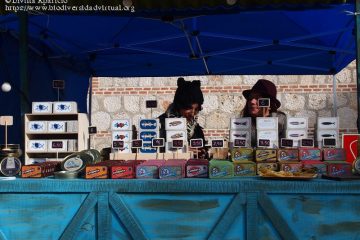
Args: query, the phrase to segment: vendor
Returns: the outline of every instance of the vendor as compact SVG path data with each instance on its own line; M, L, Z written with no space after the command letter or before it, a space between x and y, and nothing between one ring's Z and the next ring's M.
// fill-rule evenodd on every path
M199 80L189 81L185 81L184 78L178 78L177 83L178 88L177 89L173 101L169 106L166 111L166 112L159 116L160 124L161 125L160 132L160 137L166 139L165 120L167 118L186 118L187 126L187 137L189 143L191 139L203 139L205 145L205 141L204 134L202 128L197 121L199 112L202 110L202 105L204 101L203 94L201 90L201 83Z
M278 117L278 124L279 142L283 138L285 138L285 131L286 117L285 113L277 110L281 105L280 101L276 98L277 92L276 86L271 81L264 79L259 79L252 88L248 90L244 90L242 93L246 100L246 104L241 113L241 117L251 117L252 121L251 144L253 147L257 146L256 139L256 117ZM270 107L259 107L258 100L260 98L270 98Z

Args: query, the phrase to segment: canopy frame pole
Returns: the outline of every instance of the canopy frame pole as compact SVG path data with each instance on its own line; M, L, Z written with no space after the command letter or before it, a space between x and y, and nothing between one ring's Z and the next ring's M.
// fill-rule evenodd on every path
M359 30L360 24L360 16L359 14L355 14L355 16L354 16L356 20L355 22L356 36L356 68L357 88L357 102L358 112L357 123L358 133L360 133L360 121L359 117L360 109L360 61L360 28ZM360 11L360 0L356 0L356 13L359 13Z

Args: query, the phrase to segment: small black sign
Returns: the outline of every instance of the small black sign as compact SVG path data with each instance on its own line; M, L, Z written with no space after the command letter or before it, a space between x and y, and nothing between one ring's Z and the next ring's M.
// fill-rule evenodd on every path
M301 139L300 142L300 146L303 147L314 147L314 139L308 138L303 138L305 139Z
M259 98L258 101L258 106L261 107L270 107L270 98Z
M203 146L203 139L191 139L190 142L190 147L193 148L202 148Z
M124 141L113 141L113 148L124 148Z
M90 126L88 129L89 134L96 134L97 132L97 127L95 126Z
M281 141L281 147L286 148L292 148L294 144L293 143L293 139L282 138Z
M63 142L61 141L52 141L51 144L52 148L55 149L62 149L63 147Z
M173 140L172 143L172 148L183 148L184 146L184 141L179 139L177 140Z
M135 148L142 148L143 146L143 141L140 139L136 139L138 140L132 140L132 146L130 147Z
M53 88L58 89L64 89L65 87L65 81L63 80L53 80Z
M155 148L160 147L164 147L165 143L165 142L164 138L153 138L152 141L152 147Z
M336 147L336 138L323 138L323 147Z
M211 147L214 148L224 148L224 140L222 139L217 139L215 140L211 140Z
M258 139L258 147L270 147L270 140L268 139Z
M242 139L236 138L235 140L234 138L233 146L236 147L246 147L246 139Z
M146 100L146 108L157 108L157 100Z

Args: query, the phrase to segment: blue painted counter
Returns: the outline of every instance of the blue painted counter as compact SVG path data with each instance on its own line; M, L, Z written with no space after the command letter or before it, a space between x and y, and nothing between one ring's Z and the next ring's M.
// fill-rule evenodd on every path
M285 181L262 179L255 177L223 180L197 179L165 180L94 180L20 179L9 181L0 181L0 239L47 239L159 239L272 239L360 239L360 181L341 182L318 179L307 181Z

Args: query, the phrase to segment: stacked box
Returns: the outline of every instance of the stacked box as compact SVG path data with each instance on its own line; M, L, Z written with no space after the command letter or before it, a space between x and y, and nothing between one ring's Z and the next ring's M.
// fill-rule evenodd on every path
M231 149L231 160L234 162L243 162L254 161L254 150L251 148L235 148Z
M173 159L165 161L165 163L159 167L159 178L162 179L178 179L183 178L185 177L185 173L186 163L187 160L183 159Z
M323 160L326 161L346 161L346 156L345 149L343 148L325 148L322 150L323 154Z
M93 164L90 164L85 167L85 178L88 179L105 179L109 178L110 174L110 167L113 166L122 164L126 161L122 160L108 160L106 161L105 161Z
M136 178L143 179L154 179L159 178L159 167L165 164L165 160L148 160L136 166Z
M131 148L130 142L132 141L133 137L132 127L131 120L129 119L113 119L111 123L112 138L112 142L115 141L123 141L124 143L124 147L122 148L114 148L112 143L112 152L128 153L132 153Z
M251 161L244 162L246 161L240 162L242 161L237 161L233 163L234 167L234 176L237 177L243 177L252 176L256 175L256 163L255 163Z
M349 163L345 161L325 161L325 162L327 165L327 175L332 177L336 177L347 176L352 175L352 165Z
M278 163L276 163L277 159L277 149L256 149L255 152L255 157L257 172L258 175L261 168L267 168L275 171L276 170L278 169Z
M157 152L157 148L152 148L152 139L154 138L158 138L159 134L159 130L160 126L159 121L158 119L139 119L139 139L143 139L143 146L144 147L140 148L140 153L155 153Z
M53 105L52 102L32 102L32 113L35 114L51 114L52 112Z
M187 127L186 118L166 118L165 121L166 138L165 149L166 152L183 152L183 153L187 152L187 140L188 142L187 135ZM172 140L183 140L184 142L184 146L182 149L172 148Z
M209 169L209 164L208 160L202 159L189 159L186 164L186 177L189 178L208 178L208 174L209 172L208 167Z
M296 149L292 149L288 148L290 149L278 149L278 157L279 167L281 171L292 172L300 172L302 168L302 164L299 160L299 151L296 147Z
M209 178L219 179L220 178L230 178L234 177L234 167L233 163L228 161L220 160L212 159L214 160L210 160L209 165Z
M263 139L270 140L270 146L267 148L276 148L279 146L278 131L278 118L276 117L258 117L256 118L257 138L257 145L259 148L259 139Z
M303 166L303 170L306 172L313 172L318 174L318 177L322 177L320 176L327 173L327 165L326 163L322 161L310 160L305 160L303 161L302 162Z
M51 162L46 162L38 163L27 165L22 166L21 177L24 178L41 178L54 175L54 172L60 170L60 168L61 162L55 161L49 161Z
M338 148L339 144L339 118L337 117L319 117L317 120L317 135L318 147L322 149L322 140L325 138L335 138L337 143L336 145Z
M322 156L321 151L319 148L299 148L299 160L302 161L307 160L320 161L322 160Z
M58 114L66 114L77 113L78 111L77 107L77 103L75 102L65 101L63 102L54 102L53 105L53 113Z
M308 138L308 117L289 117L287 118L286 127L286 138L291 139L292 139L294 143L294 147L299 147L299 143L302 138Z
M28 143L28 152L47 152L47 140L29 140Z
M230 146L232 146L235 139L246 139L246 146L244 147L251 147L251 125L252 125L250 117L244 117L240 118L231 118L230 121L230 137L229 135L230 142Z
M146 160L127 160L129 161L119 163L119 164L114 165L110 166L109 173L110 178L113 179L131 179L136 177L136 167L139 163L140 164Z
M29 121L27 124L27 131L33 133L42 133L47 132L47 121Z
M66 131L71 133L75 133L78 132L78 121L66 121Z

